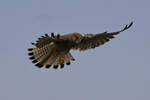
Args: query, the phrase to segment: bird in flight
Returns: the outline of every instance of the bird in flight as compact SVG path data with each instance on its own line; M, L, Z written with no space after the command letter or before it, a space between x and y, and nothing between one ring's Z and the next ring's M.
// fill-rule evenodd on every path
M54 35L52 32L50 37L48 34L44 34L46 35L40 37L36 42L37 43L30 43L36 47L34 48L29 48L28 51L29 51L28 55L30 56L29 59L33 61L31 62L34 63L36 67L40 68L44 67L48 69L48 67L49 69L52 65L54 69L60 68L64 68L64 65L70 65L71 63L71 61L75 61L75 58L71 55L70 50L75 50L84 51L90 49L94 49L94 48L99 46L102 45L107 42L111 39L115 37L114 36L130 28L133 24L133 22L129 23L131 24L125 26L123 29L116 32L106 32L95 34L87 34L83 35L79 33L75 32L76 33L71 33L63 35L57 34L58 35Z

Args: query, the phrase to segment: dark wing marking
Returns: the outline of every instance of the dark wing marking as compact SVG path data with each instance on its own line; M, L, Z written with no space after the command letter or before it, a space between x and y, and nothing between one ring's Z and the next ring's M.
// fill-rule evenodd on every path
M119 34L119 33L124 31L130 28L133 24L133 22L129 23L131 24L125 26L122 30L115 32L107 33L107 32L95 34L85 34L83 38L80 43L76 44L72 49L79 50L85 50L94 48L99 46L102 45L107 42L111 39L115 37L113 36Z
M40 48L52 42L52 36L51 38L48 34L44 34L46 35L44 36L39 37L37 41L35 42L37 43L30 43L33 45L37 47L38 48Z
M37 43L30 43L33 45L37 47L38 48L40 48L52 42L56 42L63 41L59 39L60 35L58 33L56 37L53 32L52 34L51 32L51 38L48 34L44 34L46 35L44 36L39 37L37 41L35 42Z

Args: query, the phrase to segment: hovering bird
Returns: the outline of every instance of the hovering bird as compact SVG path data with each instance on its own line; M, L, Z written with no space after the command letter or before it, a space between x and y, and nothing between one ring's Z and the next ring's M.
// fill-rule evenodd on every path
M94 49L94 48L99 46L102 45L107 42L111 39L115 37L114 36L130 28L133 24L133 22L129 23L131 24L125 26L122 30L116 32L112 32L108 33L106 32L95 34L87 34L83 35L79 33L75 32L76 33L72 33L66 34L61 36L60 34L55 35L52 32L50 37L48 34L44 34L46 35L40 37L36 42L31 44L35 46L35 48L30 48L28 49L29 53L27 54L31 57L29 59L33 61L31 62L36 64L34 65L39 68L43 68L41 67L45 66L45 68L50 68L52 65L54 69L55 69L59 68L57 67L64 68L65 63L66 65L70 65L71 63L71 61L75 61L75 58L71 55L70 50L77 50L82 51L90 49Z

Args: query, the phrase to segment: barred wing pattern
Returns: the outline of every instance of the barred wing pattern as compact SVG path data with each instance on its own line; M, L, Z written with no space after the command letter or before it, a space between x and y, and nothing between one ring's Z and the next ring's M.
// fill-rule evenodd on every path
M81 50L85 50L92 49L101 45L102 45L107 42L111 39L114 38L115 35L119 34L119 33L124 31L131 27L133 23L132 21L130 24L125 26L124 29L121 30L116 32L107 33L107 32L96 34L85 34L83 38L80 43L79 43L75 46L71 49L73 49L83 51Z
M30 43L33 45L37 47L37 48L41 48L46 45L52 42L54 38L55 38L54 33L51 33L51 38L48 34L44 34L46 35L44 36L39 37L37 41L35 42L37 43Z

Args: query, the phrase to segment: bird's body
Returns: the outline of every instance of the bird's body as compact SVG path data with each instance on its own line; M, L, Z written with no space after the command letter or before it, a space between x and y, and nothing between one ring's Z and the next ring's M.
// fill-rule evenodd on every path
M71 61L75 61L74 57L71 55L70 50L78 50L82 51L90 49L92 49L101 45L109 41L112 37L113 39L115 34L116 35L131 27L133 23L129 24L131 25L126 25L125 28L119 31L115 32L108 33L106 32L95 34L89 34L81 35L81 34L76 32L74 33L67 34L60 36L59 33L56 37L52 32L50 37L48 34L44 34L46 35L41 37L35 42L37 43L31 43L37 48L32 48L28 49L30 58L32 61L32 63L37 63L34 65L40 68L44 66L47 68L51 67L52 64L54 69L58 68L60 65L60 68L63 68L65 64L69 66Z

